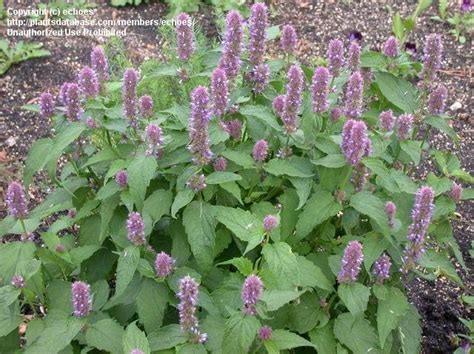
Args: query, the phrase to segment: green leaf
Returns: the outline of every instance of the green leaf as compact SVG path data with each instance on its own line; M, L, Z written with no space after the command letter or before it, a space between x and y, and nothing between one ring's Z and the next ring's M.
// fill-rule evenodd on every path
M16 288L11 285L6 285L2 287L0 287L0 308L6 307L15 302L20 294L21 290Z
M454 129L448 125L448 122L443 117L437 116L429 116L424 119L424 122L436 128L442 132L446 134L454 141L459 141L459 138Z
M29 151L30 151L27 158L23 177L24 181L24 186L27 188L30 184L32 180L34 173L44 168L48 161L48 159L44 157L48 155L50 150L52 149L53 143L52 139L48 138L40 139L33 143Z
M214 172L212 173L206 177L206 183L209 185L216 184L220 184L228 182L237 181L242 179L243 178L239 175L234 173L228 172Z
M319 165L330 168L339 168L345 166L347 162L344 156L340 154L331 154L319 159L311 161L314 165Z
M293 177L312 177L314 174L313 170L312 165L307 159L297 156L293 156L288 159L273 159L264 165L264 169L268 172L276 176L287 175Z
M389 231L386 214L384 210L385 206L384 202L379 198L371 193L367 191L363 191L356 194L352 196L350 203L352 207L362 214L366 215L374 221L380 228L384 234L388 234Z
M336 318L334 326L334 333L337 339L355 354L375 353L379 352L378 343L378 339L373 328L370 324L370 322L362 317L355 317L349 313L343 313Z
M254 162L254 161L251 156L245 153L238 151L228 150L226 150L222 152L222 156L223 156L233 162L246 169L250 169L255 167Z
M174 219L175 218L178 211L182 208L190 203L194 198L194 194L190 189L186 189L184 190L178 191L178 192L175 198L171 207L171 215Z
M93 324L87 329L86 336L86 340L88 345L95 348L113 353L122 353L122 338L124 334L124 330L115 320L109 319L103 319Z
M392 22L392 30L396 38L400 41L402 41L404 38L404 34L405 32L403 24L401 18L400 13L397 11L394 16Z
M36 248L33 242L25 242L13 241L15 242L0 244L0 271L1 277L5 280L9 282L12 276L17 274L22 275L24 271L25 267L33 257L35 252Z
M118 260L117 269L116 289L113 297L114 299L120 296L125 290L131 281L136 270L140 259L140 251L138 247L130 246L122 251Z
M421 142L409 140L401 140L400 143L401 150L407 154L414 163L416 165L420 164L421 154Z
M366 311L368 302L370 295L370 289L359 283L353 283L351 284L341 284L338 289L338 294L340 298L345 305L351 313L355 316L359 315Z
M215 240L215 228L216 224L214 220L213 209L209 204L199 201L194 201L186 207L183 213L183 224L188 236L188 240L191 250L199 265L203 267L205 270L209 270L213 263Z
M362 68L381 68L385 67L388 63L387 57L381 53L380 52L368 51L364 51L361 55L360 59Z
M150 333L157 330L161 327L163 317L170 297L168 288L162 283L158 283L152 279L145 279L136 300L138 317L140 321L144 326L147 332Z
M248 353L260 326L258 319L254 316L246 316L242 313L238 312L233 315L226 321L224 334L223 345L222 349L223 353L244 354Z
M145 198L146 190L150 182L154 175L157 165L156 158L151 156L141 155L132 160L128 168L128 178L130 190L130 193L136 206L140 210L142 209Z
M0 338L7 335L16 328L18 327L23 320L23 316L20 313L19 302L15 302L9 305L0 307Z
M262 301L266 303L266 307L268 311L275 311L292 301L299 298L305 291L304 290L300 291L290 290L265 290L261 298Z
M220 187L229 193L237 199L242 206L243 203L241 197L241 192L240 188L237 183L233 182L226 182L228 183L224 183L220 184Z
M292 251L290 246L283 242L278 242L271 244L267 244L263 247L262 252L265 261L268 265L268 267L278 279L279 289L294 289L294 287L300 283L298 268L298 262L296 256Z
M375 72L375 81L384 97L393 104L405 112L412 113L418 108L418 99L417 92L413 85L407 81L385 72Z
M236 267L240 273L244 276L248 276L253 273L253 265L251 261L247 258L243 257L237 257L230 260L223 262L218 263L217 265L226 265L230 264Z
M272 340L276 345L279 350L285 350L300 347L311 347L315 348L315 345L304 338L296 334L286 330L279 329L272 331Z
M402 317L404 317L409 308L409 304L404 294L398 289L393 287L389 287L387 295L383 299L379 298L379 303L377 309L377 322L380 344L383 349L386 340L388 336L393 329L397 328Z
M422 331L420 325L420 316L415 306L409 303L409 308L404 318L400 322L399 328L400 341L402 345L403 353L411 354L412 353L419 353L422 336Z
M139 349L146 354L150 354L150 347L146 335L136 326L135 322L128 325L123 338L123 349L124 353L131 353L135 349Z
M170 214L170 210L172 202L173 195L172 191L160 189L155 191L144 201L143 213L148 214L154 223L158 222L162 217L162 216Z
M296 226L296 232L295 236L296 240L300 240L307 236L314 228L329 218L337 214L343 207L335 201L333 196L330 192L320 189L313 193L312 197L308 200L302 212L299 216Z
M161 328L158 330L149 334L148 339L151 351L153 352L176 347L180 344L185 343L188 339L188 334L183 331L178 324L173 324Z
M299 199L299 203L297 208L295 209L298 210L304 206L310 195L312 188L313 184L313 180L310 178L302 178L292 177L294 178L289 178L290 181L296 189L297 194Z
M297 256L298 267L300 276L300 281L299 285L303 287L316 287L325 290L330 291L334 290L332 284L327 278L321 269L309 260L302 256Z
M239 108L239 113L245 116L250 116L256 118L267 126L272 128L277 131L281 131L281 128L271 110L264 106L258 105L246 105Z

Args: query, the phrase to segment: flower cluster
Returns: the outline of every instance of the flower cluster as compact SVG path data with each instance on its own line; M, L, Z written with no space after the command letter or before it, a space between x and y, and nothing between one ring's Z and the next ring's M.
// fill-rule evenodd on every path
M119 170L121 171L118 171L115 177L116 182L119 186L120 188L125 189L128 185L128 175L127 171L123 170Z
M329 106L329 86L330 76L329 72L326 68L322 67L318 67L315 71L312 80L311 91L312 101L312 105L313 111L319 113L323 112L327 110Z
M392 111L388 109L388 111L381 112L379 116L379 125L384 131L388 132L392 131L395 125L395 118Z
M93 69L98 76L101 83L109 79L109 70L108 61L104 51L101 46L97 46L92 49L91 55L91 65Z
M353 72L357 71L359 69L360 63L361 48L357 41L352 41L349 48L348 54L348 58L347 62L349 69Z
M157 254L155 261L155 268L156 274L160 277L166 277L172 273L175 267L175 265L176 261L170 256L166 253L164 252L160 252L162 253Z
M225 122L221 122L221 125L224 131L225 131L235 140L240 140L241 138L241 124L240 120L236 119Z
M72 301L74 312L74 316L78 318L86 317L92 309L92 300L90 290L90 285L81 281L77 281L71 284Z
M279 223L277 218L275 216L271 215L266 215L263 221L263 226L266 233L269 233L276 228L277 228Z
M378 258L374 263L372 271L378 283L382 283L391 276L390 275L391 260L389 256L385 254L384 254Z
M7 189L5 200L11 216L17 219L22 219L26 217L28 213L27 201L23 188L20 183L16 182L11 182Z
M397 122L398 128L397 135L398 139L403 140L408 139L411 131L414 118L411 114L403 114L398 118Z
M192 191L196 193L200 191L201 191L207 187L206 180L206 178L204 174L198 174L190 177L186 184Z
M81 91L83 95L89 98L93 98L97 96L99 92L99 80L96 73L90 67L86 66L80 71L78 79L78 83Z
M123 79L122 95L123 103L123 109L124 115L133 125L137 110L137 102L136 104L137 97L136 93L139 77L138 73L134 68L129 68L124 72Z
M253 153L253 157L256 162L260 162L265 160L267 158L268 154L268 145L267 141L262 139L257 141L254 146Z
M188 149L194 154L193 160L196 165L207 165L211 160L213 155L210 149L209 144L208 124L210 119L209 104L209 97L207 87L199 86L194 89L191 95L191 103L192 111L188 129L191 142Z
M295 52L297 44L297 35L295 30L293 26L289 25L285 25L282 30L281 38L280 43L281 41L281 46L284 52L288 54L292 54Z
M139 102L140 109L140 113L142 117L148 119L152 117L153 113L153 101L152 97L148 95L145 95L140 97Z
M226 74L224 70L220 68L216 68L212 73L211 84L211 97L213 112L215 116L219 117L225 114L229 103L229 85Z
M387 57L394 58L398 56L399 54L399 49L400 45L398 39L396 39L396 38L392 36L388 38L384 44L383 52Z
M146 127L145 131L148 143L148 147L146 151L146 155L152 155L157 157L161 157L162 151L163 140L162 135L162 129L158 125L151 123Z
M336 77L340 75L339 74L340 70L344 63L344 47L342 41L338 39L334 39L329 42L327 57L328 55L329 69L332 77Z
M290 134L296 131L298 124L298 116L300 108L302 101L302 95L304 87L304 77L303 73L301 69L298 65L292 65L288 71L288 82L286 88L286 93L284 101L284 105L282 115L282 119L286 129L286 133Z
M250 28L249 58L251 63L255 66L263 63L265 52L265 48L266 30L268 19L267 8L264 3L256 3L251 7Z
M462 198L463 192L463 187L459 184L453 181L452 186L449 192L450 197L457 203L459 203Z
M368 138L366 122L350 119L346 121L343 127L341 147L348 163L349 163L353 166L357 166L360 162L363 157L370 154L371 146L370 139Z
M180 301L178 305L180 324L182 330L188 333L191 337L191 341L195 343L205 343L207 340L207 333L202 333L199 329L199 322L196 315L198 297L199 293L199 285L193 278L188 275L183 278L179 281L179 292L176 294Z
M190 16L186 13L182 13L177 16L176 21L176 33L177 55L180 60L185 62L189 60L195 49L193 29L192 28L192 20Z
M350 241L346 247L341 261L341 268L338 274L337 279L340 284L345 283L350 283L356 281L361 269L361 265L363 260L362 244L357 241Z
M363 87L364 81L362 76L360 72L356 72L351 75L349 81L345 97L345 114L348 118L359 119L362 113L363 99Z
M267 86L268 84L270 74L270 70L268 65L266 64L258 64L258 65L254 67L253 71L251 73L251 78L254 83L254 91L258 94L263 92Z
M54 100L52 95L48 92L44 92L40 95L39 102L39 106L41 117L45 119L49 118L53 115L54 111Z
M397 209L395 204L393 202L389 201L385 204L385 208L384 209L387 216L387 222L390 228L393 229L395 225L395 217Z
M425 82L429 82L434 80L436 76L436 72L441 66L441 62L443 50L443 45L441 37L439 34L431 34L426 40L424 50L423 67L421 75Z
M428 110L431 114L435 115L439 115L443 113L444 113L448 92L445 86L442 85L437 88L429 95L428 102Z
M252 315L256 315L256 305L262 294L263 288L263 283L259 276L252 274L246 278L243 284L241 292L241 298L244 305L243 310L245 314Z
M224 48L222 56L219 62L219 67L224 69L228 79L236 78L240 70L241 62L240 57L242 49L243 39L243 19L238 11L230 11L226 17L226 29L223 46Z
M140 246L145 244L145 226L144 221L140 213L136 212L131 212L128 217L126 224L127 224L128 238L135 246Z
M71 121L75 121L80 120L83 111L81 106L80 89L78 85L74 83L69 83L65 88L65 92L64 99L66 103L66 114L67 118Z
M213 167L215 171L225 171L227 167L227 161L224 157L220 156L221 157L216 158L213 164Z
M18 275L13 275L11 279L11 285L18 289L24 288L25 286L25 281L23 277L24 276Z

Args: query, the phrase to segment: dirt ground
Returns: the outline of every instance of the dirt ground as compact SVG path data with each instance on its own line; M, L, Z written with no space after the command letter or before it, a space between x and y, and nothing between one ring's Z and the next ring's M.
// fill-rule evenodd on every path
M35 102L40 93L47 90L56 95L62 83L74 80L81 67L89 62L89 54L92 47L106 40L102 38L73 37L69 38L38 38L50 52L52 56L24 62L11 68L0 80L0 183L0 201L7 182L21 176L24 161L31 145L36 140L51 134L50 125L38 115L21 109L22 105ZM272 24L294 24L299 36L298 56L301 61L310 63L315 56L324 56L330 39L338 37L348 43L350 31L357 30L363 34L362 45L376 50L380 49L384 41L391 33L391 11L399 10L403 16L412 12L416 5L416 1L375 0L367 1L334 1L284 0L267 2L270 6ZM461 139L459 145L452 145L442 134L433 134L430 141L434 146L447 147L458 155L465 170L474 174L473 108L470 88L472 84L472 38L468 37L465 44L461 45L449 35L447 25L429 20L437 11L433 5L419 20L409 41L417 44L419 57L424 38L430 33L440 33L443 37L445 48L441 78L449 92L448 106L456 104L457 108L448 112L454 116L453 126ZM456 318L474 318L473 314L461 303L460 295L467 292L442 277L433 282L417 278L406 284L410 300L416 305L422 317L424 353L451 353L455 348L451 338L458 333L466 333L466 329ZM127 37L123 37L124 47L134 63L139 63L149 58L160 58L162 40L154 27L129 27ZM474 265L469 255L474 227L474 202L462 202L457 209L462 218L454 223L455 236L470 272L466 273L453 261L468 289L473 289L474 279L473 273ZM106 0L101 0L96 15L103 18L159 19L166 15L166 5L156 1L138 7L114 8L108 6ZM198 22L211 38L217 34L210 8L203 8L200 14L194 14ZM29 192L31 199L39 201L48 188L39 179ZM434 169L433 162L428 161L416 172L421 178ZM17 1L5 0L5 7L18 7ZM270 53L277 51L278 42L270 44ZM4 37L6 29L3 25L0 29L0 35ZM0 202L0 218L4 216L4 211Z

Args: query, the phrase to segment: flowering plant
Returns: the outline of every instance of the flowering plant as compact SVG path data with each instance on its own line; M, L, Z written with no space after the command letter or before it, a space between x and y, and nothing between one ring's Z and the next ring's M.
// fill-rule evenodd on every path
M41 94L37 111L54 121L57 135L35 142L28 158L22 184L11 182L6 200L10 215L0 223L0 234L19 234L19 238L0 245L1 341L19 349L18 325L22 323L21 311L35 314L27 326L25 352L34 353L100 349L112 353L146 353L167 351L202 353L276 352L309 346L324 354L350 350L355 353L417 352L421 337L418 313L404 295L403 280L415 274L431 279L440 274L461 282L447 256L451 253L464 265L449 224L460 199L472 197L472 189L463 189L458 182L472 183L473 178L461 169L456 156L430 148L426 137L435 128L458 140L444 113L447 91L435 78L442 59L442 44L438 34L427 37L422 66L400 51L398 40L390 37L379 52L362 50L355 40L347 48L338 38L329 42L326 66L311 68L292 60L298 37L291 25L282 30L282 58L267 58L266 42L274 38L275 30L267 28L267 8L261 3L252 6L247 39L243 17L234 10L227 14L223 47L209 48L197 41L189 16L181 13L176 35L176 51L170 54L168 63L144 63L140 70L130 68L112 73L103 48L94 48L89 66L80 71L77 83L64 83L57 103L50 93ZM45 169L55 190L31 211L23 188L29 186L35 173ZM413 168L430 155L436 160L439 171L418 182L413 179ZM67 161L58 172L57 161Z

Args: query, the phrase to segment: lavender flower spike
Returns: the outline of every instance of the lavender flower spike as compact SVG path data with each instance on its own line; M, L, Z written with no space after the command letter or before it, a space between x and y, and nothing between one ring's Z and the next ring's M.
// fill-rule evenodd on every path
M397 209L395 204L393 202L389 201L385 204L385 212L387 216L387 222L390 228L393 229L395 225L395 217Z
M349 69L353 72L357 71L359 69L360 63L361 48L357 41L352 41L349 48L348 57L348 65Z
M223 129L235 140L240 140L241 136L241 122L237 119L233 119L235 120L232 120L222 124L223 125Z
M388 255L384 254L378 258L374 263L372 271L378 283L382 283L387 279L390 277L390 268L392 263L390 258Z
M436 71L441 68L441 64L443 49L443 45L441 35L437 34L431 34L426 40L424 48L423 68L421 73L421 77L423 78L425 82L433 81L436 75Z
M277 218L275 216L271 215L266 215L263 221L263 226L266 233L269 233L276 228L277 228L279 223Z
M92 309L92 301L90 291L90 287L87 283L80 281L75 281L71 286L72 297L72 301L74 312L74 316L78 318L82 318L88 315Z
M434 191L428 186L421 187L416 193L415 200L412 212L412 222L409 228L407 237L409 241L404 253L403 260L403 265L401 271L405 273L412 269L420 257L424 252L424 239L431 221L434 208Z
M253 153L253 157L256 162L264 161L267 158L268 154L268 143L263 139L257 141L254 146Z
M205 175L203 174L199 174L191 177L190 178L186 183L186 184L192 191L196 193L206 188L207 187Z
M82 109L80 99L80 90L77 84L72 83L67 86L66 100L67 104L66 111L66 115L70 121L76 121L80 119L83 110Z
M263 284L260 278L256 275L252 274L246 278L242 287L241 293L241 297L244 305L243 310L246 314L251 315L256 315L256 305L262 294L263 288Z
M273 101L272 106L274 111L277 116L281 117L283 113L285 101L285 96L283 95L278 95Z
M153 101L152 97L148 95L145 95L140 97L139 101L140 109L141 116L147 119L151 118L153 114Z
M80 72L78 77L78 81L81 92L88 98L93 98L97 96L99 92L99 82L98 78L96 74L90 67L86 66Z
M193 53L195 48L194 37L192 26L193 26L193 22L190 16L186 13L182 13L177 16L176 21L176 34L177 52L178 58L182 61L187 62L190 58Z
M229 85L226 74L224 70L220 68L216 68L212 73L211 84L211 98L213 109L213 114L218 117L224 115L227 109L229 102Z
M223 46L224 48L223 53L218 66L225 70L228 80L236 77L240 70L241 63L240 58L243 40L243 19L238 11L230 11L226 17L226 29Z
M410 114L402 114L398 119L398 128L397 135L398 139L403 140L408 139L412 126L414 117Z
M155 261L155 268L156 272L159 277L165 277L171 274L174 270L176 261L170 256L166 253L164 252L160 252L162 253L157 254Z
M213 166L215 171L225 171L227 167L227 161L224 157L220 156L214 162Z
M268 326L265 325L260 328L258 334L258 338L263 341L270 340L272 336L272 328Z
M298 116L302 101L302 95L304 87L304 78L303 73L300 67L296 65L292 65L288 72L288 82L286 88L286 93L283 112L282 119L288 134L295 132L297 128L298 122Z
M209 104L209 97L207 87L199 86L193 90L191 94L191 101L192 111L188 129L191 142L189 146L190 151L194 154L193 160L196 165L205 165L210 162L213 155L210 149L209 144L208 124L210 119Z
M379 119L379 125L381 129L387 132L389 132L393 130L395 123L395 118L392 111L388 110L381 113L380 112Z
M250 32L249 55L249 59L251 63L255 66L263 63L264 59L265 52L266 28L268 24L268 19L267 8L264 3L256 3L251 7L250 26Z
M100 45L93 48L91 55L91 66L98 76L101 83L105 81L109 80L109 67L107 58L103 49Z
M255 67L251 73L252 75L252 80L254 83L254 89L255 93L259 94L263 92L268 85L269 78L270 74L270 69L268 65L266 64L260 64L256 66Z
M463 193L463 189L462 185L457 183L453 181L452 186L449 192L449 196L457 203L458 203L461 201Z
M115 177L116 182L119 186L120 188L125 189L128 185L128 175L127 171L123 170L119 170L121 171L118 171Z
M146 151L146 155L152 155L157 157L161 157L162 151L163 140L162 135L162 129L155 124L151 123L146 127L145 131L148 143L148 147Z
M343 130L341 147L348 163L355 167L359 164L362 158L370 153L371 145L370 141L367 134L367 128L366 124L362 121L358 121L350 119L343 125Z
M329 71L333 77L338 77L339 73L344 61L344 49L342 41L338 39L334 39L329 42L328 53Z
M350 283L356 281L358 276L361 269L361 265L363 260L362 245L357 241L350 241L346 247L341 261L341 269L337 277L339 283Z
M182 330L189 333L191 337L191 341L195 343L204 343L207 339L207 334L203 333L199 330L199 322L196 316L197 305L199 292L199 284L189 275L179 280L179 291L176 296L180 299L180 303L178 305L180 324Z
M20 183L16 182L11 182L8 187L6 192L5 201L9 210L10 215L17 219L22 219L26 217L28 213L27 202L25 194L22 187Z
M337 122L339 119L343 114L342 109L338 107L333 108L330 113L330 118L332 122Z
M311 93L313 105L312 106L314 112L321 113L327 110L329 106L329 85L330 77L329 72L326 68L322 67L318 67L315 71L312 80Z
M295 30L293 26L289 25L285 25L282 30L281 40L280 40L283 51L288 54L292 54L295 52L297 44L297 35Z
M145 244L145 226L144 221L140 213L136 212L131 212L128 217L126 224L127 224L128 238L135 246L140 246Z
M39 102L40 114L43 119L45 119L49 118L53 115L54 111L54 103L53 96L48 92L44 92L40 95Z
M399 49L400 47L399 40L392 36L388 38L384 44L384 52L385 56L392 58L396 58L399 54Z
M123 108L124 115L132 124L135 119L136 114L137 110L136 93L139 77L138 73L134 68L129 68L124 72L123 79L123 86L122 90Z
M64 82L60 89L59 98L59 100L63 106L67 106L67 93L70 83L66 82L65 84Z
M442 85L437 88L429 95L428 102L428 110L431 114L435 115L439 115L443 113L444 113L448 92L445 86Z
M348 118L359 119L362 113L363 97L363 78L360 72L356 72L351 75L347 88L345 99L345 113Z

